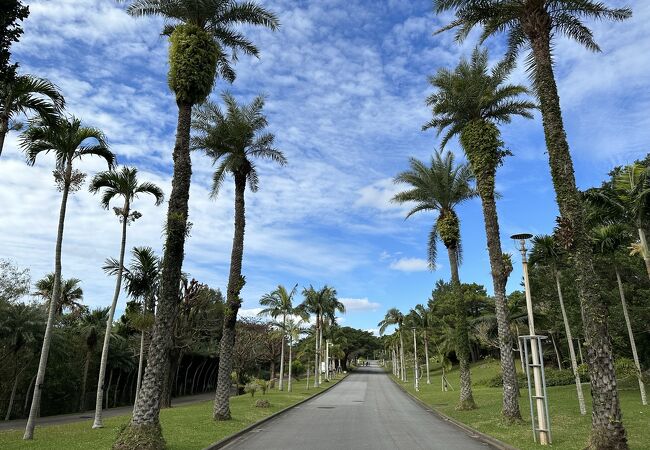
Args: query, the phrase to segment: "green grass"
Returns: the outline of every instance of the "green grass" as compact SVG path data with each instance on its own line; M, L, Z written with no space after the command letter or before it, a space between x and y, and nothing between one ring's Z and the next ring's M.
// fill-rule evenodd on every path
M423 401L442 413L513 446L522 449L537 449L541 447L533 442L531 427L527 386L522 386L520 400L523 424L507 425L501 420L502 396L502 388L491 388L485 386L486 381L500 373L499 361L490 360L472 365L471 371L474 397L479 409L471 411L456 411L455 407L458 401L459 375L456 367L446 376L456 391L441 392L441 384L440 369L430 370L431 385L426 385L426 376L421 379L420 392L416 394ZM587 413L584 417L579 414L575 385L548 388L549 410L553 443L553 447L569 450L582 450L587 442L591 424L591 398L588 382L583 387L587 409ZM638 387L634 388L633 382L623 384L619 391L623 415L623 419L631 449L650 449L650 436L646 432L650 418L650 408L641 405ZM413 378L411 373L407 383L400 383L410 392L414 394Z
M170 450L191 449L201 449L252 424L257 421L288 406L292 405L323 390L311 388L307 391L305 380L293 383L291 393L272 390L263 395L258 392L253 398L248 394L231 398L231 408L233 419L225 422L216 422L212 420L212 402L208 401L186 406L161 410L161 422L165 439ZM129 421L130 415L109 418L104 420L105 428L95 430L91 429L91 420L71 424L36 427L34 441L22 441L23 430L5 431L0 432L0 449L90 449L95 450L110 449L120 427ZM257 399L266 399L271 403L270 408L257 408L253 405ZM331 385L324 382L323 387ZM332 382L337 383L341 378Z

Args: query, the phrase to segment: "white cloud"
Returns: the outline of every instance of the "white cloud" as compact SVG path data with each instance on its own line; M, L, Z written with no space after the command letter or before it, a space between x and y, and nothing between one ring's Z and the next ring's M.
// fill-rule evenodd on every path
M379 336L380 335L379 330L379 328L368 328L370 329L365 329L362 331L366 331L371 333L375 336Z
M340 298L339 300L345 305L346 309L346 313L353 312L372 311L376 311L382 305L376 302L372 302L367 298Z
M405 257L398 260L394 261L390 264L390 269L406 272L414 272L425 271L429 270L428 262L424 259L416 258L409 258Z
M258 315L262 310L262 308L254 308L246 309L242 308L238 310L238 317L254 318L258 317Z

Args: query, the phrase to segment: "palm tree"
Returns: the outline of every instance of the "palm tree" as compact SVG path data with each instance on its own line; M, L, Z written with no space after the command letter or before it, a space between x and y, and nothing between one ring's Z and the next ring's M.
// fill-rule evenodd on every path
M288 337L289 340L288 345L289 349L288 370L288 378L287 391L290 392L292 391L292 351L294 342L296 342L304 331L302 326L304 322L301 319L295 320L292 318L288 318L284 323L284 331Z
M281 328L284 330L288 316L294 314L295 309L292 303L293 297L297 291L297 283L289 293L284 286L278 285L277 289L268 294L266 294L261 298L260 303L263 306L267 306L258 315L270 316L274 319L282 316ZM278 389L281 391L283 390L284 369L284 354L286 331L282 336L280 370L280 377Z
M73 170L73 162L87 156L97 156L105 160L109 168L113 167L116 158L109 149L103 134L99 129L82 125L81 121L74 117L60 117L55 120L46 121L42 119L34 120L21 137L20 144L26 154L28 164L33 165L39 155L51 152L55 154L56 162L55 179L62 194L59 216L55 254L55 267L52 293L47 322L29 417L23 439L32 440L36 416L39 409L41 393L47 364L56 309L61 299L61 259L63 235L67 203L69 194L79 189L83 181L85 175L77 170Z
M86 349L86 354L82 377L79 411L81 412L85 410L85 406L87 379L90 362L95 351L101 333L104 329L108 317L109 307L105 308L94 309L91 311L87 311L80 317L79 328L79 332L82 336Z
M83 297L83 291L80 286L81 280L74 278L62 280L60 290L60 300L55 306L55 313L57 316L63 314L63 310L66 309L75 314L79 314L83 312L85 306L81 304ZM55 275L51 273L42 278L35 283L36 290L32 295L42 297L45 301L45 306L49 309L54 289L54 283Z
M409 314L411 323L418 329L422 331L424 346L425 357L426 379L426 383L430 385L429 362L428 337L427 332L431 329L432 325L431 314L430 310L421 304L418 304Z
M228 81L234 81L235 74L228 57L228 49L234 57L238 51L255 56L259 56L259 50L245 35L234 27L243 24L257 25L276 30L280 23L274 14L252 1L240 2L233 0L134 0L127 9L128 13L136 17L153 15L163 17L168 21L162 32L170 39L168 84L175 95L178 108L178 116L175 145L173 150L174 172L167 216L165 253L161 279L160 300L152 335L147 367L132 419L128 427L120 433L114 447L127 449L135 447L139 435L146 435L148 441L159 447L164 444L159 422L160 400L165 372L169 357L168 352L171 342L167 334L172 329L178 310L178 288L181 278L185 239L188 233L188 202L191 177L190 136L191 114L193 105L203 102L211 92L217 73Z
M633 357L636 368L642 403L643 405L647 405L647 400L645 386L642 377L642 372L638 356L637 349L631 325L621 277L619 265L617 259L632 239L626 227L618 223L612 223L598 226L592 230L592 239L596 248L596 252L606 257L608 262L612 265L615 273L621 302L631 347Z
M232 364L232 349L234 345L236 320L241 301L240 293L246 281L241 274L243 253L245 221L245 204L244 195L247 182L252 192L257 192L259 184L258 173L253 159L268 159L282 166L286 164L286 160L282 152L273 147L274 135L264 131L267 125L267 120L262 111L264 104L264 97L258 96L249 105L239 105L231 94L224 93L222 97L226 107L225 112L217 105L211 102L207 102L198 107L194 116L193 125L199 133L192 138L192 148L204 151L218 165L214 175L211 195L214 199L218 194L227 174L232 174L235 184L235 229L231 257L231 263L227 291L227 306L224 321L223 335L220 345L220 362L214 410L214 419L219 420L229 420L231 416L229 406Z
M505 263L501 247L498 218L495 200L495 180L497 168L508 153L503 146L497 124L510 122L513 114L529 118L533 117L530 112L535 106L532 102L520 99L521 95L528 94L528 89L519 85L505 84L511 68L505 63L497 64L492 70L488 71L488 51L475 48L470 61L463 59L454 70L441 69L428 80L437 91L427 98L427 103L432 109L433 119L422 128L436 128L439 135L444 133L441 145L442 149L453 136L458 135L476 179L478 193L481 199L494 289L503 385L503 405L502 412L507 420L521 420L516 372L506 305L506 282L511 271L509 266Z
M380 335L383 335L389 325L396 326L396 333L399 337L399 351L398 364L400 368L398 375L403 382L407 382L406 372L404 362L404 349L402 329L404 322L404 315L396 308L392 308L387 311L383 320L378 323Z
M562 250L558 247L553 236L547 235L538 235L533 238L533 248L530 255L529 261L530 267L543 266L549 267L555 279L557 292L562 315L570 353L572 368L574 374L579 405L581 415L586 415L586 410L580 377L574 346L572 334L565 309L561 286L561 280L560 267L562 263L563 254Z
M580 301L585 320L584 328L589 350L587 355L593 399L592 428L589 443L590 448L627 448L613 363L611 340L608 332L606 300L599 287L594 265L594 258L584 221L583 205L575 180L573 164L565 131L553 66L553 38L562 35L574 40L593 51L601 51L591 31L584 23L586 18L621 21L632 16L630 8L610 8L602 2L586 0L434 0L434 9L438 12L453 10L457 18L444 29L458 28L457 38L463 40L475 26L483 27L482 40L494 34L507 33L507 60L514 61L520 50L525 46L531 49L529 61L535 92L539 99L552 179L560 214L560 227L567 242L562 244L570 249L579 277L577 281Z
M321 290L322 302L322 316L321 325L318 338L319 342L319 349L321 353L319 357L322 362L323 355L322 342L325 333L331 333L332 327L336 326L337 322L336 313L345 313L345 305L337 299L337 291L331 287L326 286ZM329 365L326 368L326 378L329 382ZM326 366L329 363L325 357Z
M137 168L122 167L120 171L107 171L96 174L90 184L89 191L95 194L102 191L101 204L105 209L109 209L111 201L120 197L123 201L122 207L115 207L114 212L119 218L122 230L115 288L112 301L107 319L98 379L95 416L92 428L103 428L102 411L105 376L112 325L122 283L127 233L127 225L136 221L141 215L138 211L132 210L133 201L142 194L148 194L154 196L156 206L161 204L164 198L162 190L154 184L149 182L138 183Z
M42 118L50 120L55 119L66 104L57 86L45 79L26 74L13 77L7 80L0 81L0 157L2 152L7 131L20 129L22 125L14 120L16 115L25 114L32 111Z
M469 167L465 164L456 165L452 153L448 152L444 155L437 151L432 158L430 167L415 158L410 159L410 170L401 173L395 177L395 182L409 184L412 188L395 195L392 200L398 203L415 202L413 209L407 214L407 218L420 211L438 211L438 217L430 232L428 247L428 259L431 269L435 268L437 252L437 240L441 240L447 249L451 273L452 285L456 293L455 315L456 325L456 350L460 367L460 401L456 408L463 410L476 408L472 393L469 365L469 339L466 307L458 273L459 260L461 255L460 221L455 211L457 206L478 195L470 184L474 178Z

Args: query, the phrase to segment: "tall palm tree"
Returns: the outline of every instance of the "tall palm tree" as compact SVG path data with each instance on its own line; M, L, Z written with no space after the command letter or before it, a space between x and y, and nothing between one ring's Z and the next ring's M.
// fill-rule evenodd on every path
M424 343L426 378L426 383L430 385L429 362L428 337L428 331L432 328L431 311L422 304L418 304L410 313L410 319L414 326L421 331Z
M173 326L178 310L178 288L181 278L185 239L188 233L188 205L191 176L190 141L191 114L193 105L203 102L211 92L217 74L231 82L236 78L228 56L229 49L234 57L238 51L255 56L259 56L259 50L236 26L243 24L262 26L274 30L278 28L279 22L276 16L255 2L239 2L235 0L134 0L127 9L128 13L136 17L153 15L162 17L168 21L162 32L170 38L169 52L170 68L167 81L176 98L178 113L175 145L173 150L174 172L168 209L159 305L152 334L148 362L141 388L130 424L118 437L114 448L132 448L143 434L155 447L164 445L159 422L160 399L171 343L168 333Z
M289 356L288 361L288 376L287 391L290 392L292 391L292 353L293 345L299 338L301 334L305 331L303 328L303 320L301 319L296 320L292 318L288 318L284 323L284 331L288 339Z
M86 353L83 371L80 397L79 410L81 412L85 410L85 406L87 379L90 363L97 346L100 334L104 331L109 311L109 307L105 308L99 308L84 312L79 321L79 332L83 338L83 341L85 345Z
M21 137L20 144L26 154L28 164L33 165L39 155L52 152L56 159L55 178L62 193L55 251L55 268L52 293L47 322L29 416L25 430L24 439L29 440L33 439L36 416L40 405L40 400L50 346L56 308L61 300L61 261L63 234L68 197L70 193L78 190L83 182L84 174L73 168L73 163L87 156L97 156L103 159L111 169L115 162L115 156L109 149L103 133L97 128L83 126L81 121L74 117L60 117L55 120L38 119L33 121Z
M420 211L438 212L438 217L429 234L428 253L429 266L433 269L436 263L438 238L442 241L447 250L450 265L452 285L456 294L455 314L456 326L456 350L460 367L460 399L457 409L474 409L476 405L473 398L469 365L469 339L466 307L458 273L459 260L461 255L460 221L455 210L457 206L478 195L470 184L474 177L469 167L465 164L456 165L452 153L448 152L444 155L437 151L432 158L430 167L415 158L410 159L410 170L401 173L395 177L395 182L410 185L410 189L397 194L393 197L393 201L398 203L415 202L413 209L407 214L407 218Z
M612 223L598 226L592 230L592 239L596 248L596 253L600 254L606 257L608 262L612 265L615 273L621 302L637 374L642 403L643 405L647 405L647 398L635 341L630 320L621 277L618 259L632 240L631 236L626 227L618 223Z
M16 76L6 80L0 80L0 157L3 150L4 142L8 131L22 128L20 123L14 120L17 115L33 112L42 118L50 120L56 118L66 104L57 86L45 79L26 74Z
M239 105L231 94L224 93L222 97L226 107L224 112L216 103L207 102L198 107L194 115L193 124L198 134L192 138L192 148L204 151L218 165L213 177L211 197L216 198L228 173L233 176L235 184L235 225L229 275L223 333L220 345L220 362L213 417L217 420L229 420L231 416L229 405L232 365L232 349L234 345L236 320L241 301L240 293L246 281L241 273L243 256L245 221L245 201L244 196L247 182L252 192L257 192L259 184L258 172L253 159L266 159L277 163L282 166L286 164L286 160L282 152L273 147L274 135L264 131L267 125L267 120L263 113L264 99L259 95L248 105Z
M558 297L562 315L570 353L572 368L574 374L579 405L579 410L582 415L586 414L586 410L580 376L577 363L572 334L565 308L561 285L561 277L560 268L562 263L563 255L562 249L558 247L553 236L547 235L538 235L533 238L533 248L530 254L529 263L531 267L540 266L545 266L549 268L555 280Z
M153 183L138 181L136 168L122 167L120 171L107 171L96 174L90 184L90 192L95 194L101 191L102 195L101 204L105 209L109 209L111 201L120 198L123 202L122 207L114 207L114 211L121 223L122 232L121 237L115 289L107 320L101 358L97 389L97 397L95 405L95 414L93 428L103 428L102 413L105 375L107 363L111 331L122 282L127 234L127 225L135 222L142 215L137 211L132 209L134 200L143 194L153 195L157 206L161 204L164 198L162 190Z
M396 330L395 332L399 337L398 364L400 369L399 370L398 375L403 382L407 382L406 372L404 362L404 349L402 328L404 323L404 315L396 308L392 308L387 311L383 320L378 323L380 335L383 335L389 325L395 326Z
M492 70L488 70L488 51L476 48L469 61L464 58L454 70L441 69L428 80L437 91L428 97L427 103L432 109L433 119L422 128L436 128L439 135L444 133L441 144L443 148L452 137L458 135L476 179L478 193L481 199L494 289L503 385L503 414L507 420L521 420L518 398L518 390L511 335L508 320L506 304L506 282L511 271L503 256L495 197L495 182L496 172L507 152L504 148L497 125L503 123L509 123L514 115L532 118L531 111L535 106L531 101L520 99L521 95L528 94L528 90L521 85L505 84L511 68L505 63L497 64Z
M581 197L576 185L573 164L565 131L553 66L553 38L564 36L574 40L593 51L601 51L591 31L584 23L585 19L621 21L630 18L632 13L629 8L610 8L605 3L587 0L434 0L434 9L438 12L453 10L457 18L446 29L457 28L457 38L463 40L474 27L483 27L482 40L505 31L508 45L507 60L513 61L522 48L527 47L531 50L529 62L535 93L539 99L552 179L560 214L560 227L579 276L577 280L580 301L585 320L585 333L588 344L588 360L593 400L592 427L589 443L590 448L627 449L613 362L611 341L606 318L608 314L606 301L599 287L594 265L594 259L585 224Z
M82 313L85 307L81 302L83 299L83 290L80 286L81 280L73 278L62 280L60 290L60 300L55 306L55 315L62 315L65 308L72 313L78 314ZM44 299L47 308L49 309L54 289L54 274L50 273L43 278L37 281L35 285L36 290L32 295L38 296Z
M321 325L318 338L319 340L320 359L323 360L323 351L322 344L324 333L331 333L332 328L336 326L337 322L336 313L345 313L345 306L337 297L337 291L333 287L326 286L321 290L322 300L322 316ZM329 361L325 357L326 367L326 378L329 382ZM319 378L321 372L319 370Z
M288 315L294 314L295 309L292 302L293 298L297 291L297 283L289 293L284 286L280 285L272 292L264 295L260 300L260 304L266 307L258 315L270 316L274 319L282 317L281 327L284 331ZM281 347L280 378L278 388L281 392L283 390L284 368L284 355L286 332L283 331Z

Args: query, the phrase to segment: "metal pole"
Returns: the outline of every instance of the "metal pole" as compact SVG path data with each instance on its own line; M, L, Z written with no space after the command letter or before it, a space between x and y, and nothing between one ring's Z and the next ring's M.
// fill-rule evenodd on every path
M526 303L531 341L531 350L534 387L538 422L539 440L541 445L548 445L549 441L548 437L547 416L545 405L543 378L540 359L541 356L539 350L541 346L541 342L532 336L536 336L534 324L534 320L531 294L530 289L526 252L525 239L520 239L523 271L524 279ZM533 343L533 338L537 341Z
M419 393L419 379L418 368L417 349L416 330L414 326L412 329L413 330L414 352L414 375L415 382L414 380L415 391Z
M326 358L325 356L326 364L326 381L330 381L329 364L329 349L330 343L329 339L326 339Z

